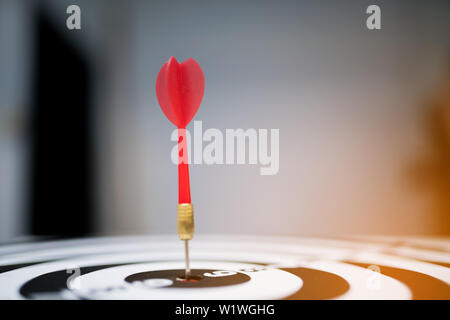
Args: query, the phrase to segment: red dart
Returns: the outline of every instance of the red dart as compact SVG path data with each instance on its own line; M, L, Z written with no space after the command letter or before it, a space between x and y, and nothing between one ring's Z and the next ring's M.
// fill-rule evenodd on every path
M204 93L205 82L203 72L200 66L194 59L190 58L180 64L174 57L170 57L169 61L163 65L158 75L156 82L156 92L158 101L163 112L170 121L178 127L178 152L179 156L178 167L179 189L178 220L178 232L180 239L185 240L185 247L186 263L185 278L189 280L190 274L189 261L188 240L192 239L194 231L193 208L191 203L188 160L188 154L186 136L186 127L195 115L201 103Z

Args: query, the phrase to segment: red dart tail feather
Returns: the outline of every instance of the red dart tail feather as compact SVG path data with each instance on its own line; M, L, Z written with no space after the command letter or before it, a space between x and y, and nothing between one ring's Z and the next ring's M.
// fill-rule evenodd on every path
M158 75L156 83L156 92L159 103L162 110L168 119L179 128L185 128L195 115L201 103L204 92L205 82L203 72L200 66L195 60L191 58L179 64L175 58L171 57L168 62L163 65Z

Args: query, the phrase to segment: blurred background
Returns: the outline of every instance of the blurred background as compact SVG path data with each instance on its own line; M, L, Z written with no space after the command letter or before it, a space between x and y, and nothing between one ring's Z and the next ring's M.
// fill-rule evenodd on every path
M206 79L205 98L194 120L203 120L204 128L278 128L280 132L280 170L276 176L260 176L259 165L191 165L191 185L198 233L238 233L264 235L330 236L348 234L429 235L450 236L450 1L212 1L0 0L0 242L8 242L26 236L67 236L176 233L177 169L170 159L172 126L158 107L154 87L158 70L173 54L180 62L192 56L203 68ZM373 3L381 7L381 30L368 30L366 8ZM66 8L75 3L81 8L81 30L68 30Z

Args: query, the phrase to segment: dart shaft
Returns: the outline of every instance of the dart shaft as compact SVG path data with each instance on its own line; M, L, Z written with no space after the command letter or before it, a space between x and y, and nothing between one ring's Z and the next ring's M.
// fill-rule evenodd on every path
M191 203L190 187L188 155L186 129L180 128L178 130L178 155L179 159L178 164L178 175L179 185L178 183L179 191L179 203Z

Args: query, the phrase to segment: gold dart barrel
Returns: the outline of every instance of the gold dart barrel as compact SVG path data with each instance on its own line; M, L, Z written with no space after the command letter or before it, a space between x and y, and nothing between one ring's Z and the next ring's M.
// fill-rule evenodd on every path
M178 232L180 240L188 240L193 239L194 229L193 207L191 203L184 203L178 204L177 211L178 215L177 216Z

